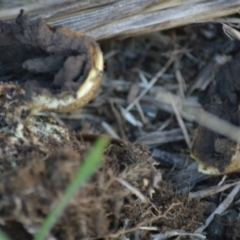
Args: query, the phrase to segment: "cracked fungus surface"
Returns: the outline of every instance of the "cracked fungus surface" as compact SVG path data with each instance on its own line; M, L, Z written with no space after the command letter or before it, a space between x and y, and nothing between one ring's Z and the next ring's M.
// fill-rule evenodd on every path
M0 50L1 54L0 59L0 110L1 114L0 131L0 154L2 159L1 171L24 165L22 159L30 152L38 153L42 156L50 153L63 145L69 146L75 149L76 145L73 134L66 127L59 124L51 117L47 117L35 116L41 111L67 112L78 109L86 104L94 95L101 81L103 68L102 53L97 43L91 38L74 32L62 27L50 27L41 19L31 20L21 11L16 19L15 23L0 22Z

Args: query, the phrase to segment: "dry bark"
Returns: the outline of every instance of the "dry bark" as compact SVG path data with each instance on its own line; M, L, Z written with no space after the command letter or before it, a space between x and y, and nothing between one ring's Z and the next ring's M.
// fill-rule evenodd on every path
M59 1L53 0L49 0L42 4L34 4L22 6L26 11L32 13L32 17L39 16L46 18L49 23L53 25L63 25L71 29L81 31L99 40L112 38L133 36L171 28L198 22L210 21L216 18L236 13L240 11L240 2L235 0L211 0L207 1L201 0L117 0L105 0L99 1L93 0L71 1L71 3L65 0ZM14 17L19 12L19 7L14 9L0 11L0 18L2 19Z

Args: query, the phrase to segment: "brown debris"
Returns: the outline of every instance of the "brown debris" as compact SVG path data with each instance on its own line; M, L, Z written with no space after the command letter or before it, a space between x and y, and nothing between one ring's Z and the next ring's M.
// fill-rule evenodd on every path
M232 159L235 154L237 150L237 143L215 132L214 132L203 126L200 126L195 130L191 152L193 157L201 164L202 169L207 173L208 171L214 173L214 172L224 174L226 173L226 169L231 165ZM204 106L206 110L222 119L236 124L238 118L237 114L238 114L236 110L231 112L229 104L209 104ZM235 168L236 172L238 170Z
M132 235L136 226L150 225L157 226L162 232L174 228L183 228L187 231L193 231L203 220L204 206L196 200L188 200L186 196L175 195L171 186L162 180L160 172L155 168L156 162L150 157L145 144L122 144L122 146L114 145L109 146L105 153L105 161L101 168L70 202L66 210L53 229L51 233L57 239L81 239L85 237L104 237L112 235L116 237L127 233ZM70 149L65 149L51 155L44 160L36 157L24 167L4 174L0 180L0 210L1 222L4 222L4 228L8 229L14 224L21 224L26 232L35 232L61 196L67 185L72 178L76 169L81 163L83 157ZM143 200L138 196L144 196Z
M102 76L103 64L102 55L98 45L93 39L82 34L67 29L63 27L49 27L44 20L40 18L30 21L28 17L22 9L14 23L9 23L1 22L0 27L0 52L1 50L0 65L1 94L7 102L1 101L1 108L6 109L11 102L18 101L12 106L27 110L42 111L69 112L86 104L94 95L101 81Z
M51 27L46 24L44 20L40 18L30 21L27 15L21 10L14 23L10 23L0 22L0 49L1 53L0 60L0 110L2 115L0 125L0 151L1 173L17 166L24 166L23 160L32 152L39 157L44 157L58 148L63 145L76 149L78 144L76 142L75 135L65 126L60 124L51 117L35 116L41 111L49 111L62 112L71 111L85 105L94 95L101 81L103 64L101 51L97 43L91 38L79 33L74 32L62 27Z
M206 127L200 125L196 130L194 135L192 148L191 151L192 155L199 163L199 170L208 174L225 174L233 172L238 172L240 168L239 157L239 144L236 142L211 130ZM239 76L240 66L239 64L240 54L237 54L231 61L224 64L216 75L216 95L222 100L216 104L216 100L212 99L210 103L205 105L204 109L214 115L234 125L239 126L240 121L239 116L239 110L238 106L240 97L239 92L240 88L239 81Z

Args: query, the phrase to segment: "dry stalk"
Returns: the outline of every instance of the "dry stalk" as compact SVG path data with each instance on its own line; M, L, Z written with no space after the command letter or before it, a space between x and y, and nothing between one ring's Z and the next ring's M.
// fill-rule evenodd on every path
M207 189L206 189L199 191L195 192L191 192L189 193L189 197L190 199L194 198L198 198L199 199L207 197L223 191L224 191L229 188L239 184L240 182L240 181L238 181L230 184L226 184L222 186L216 186L210 187Z
M108 0L96 1L92 0L80 1L71 1L63 0L59 1L53 0L48 0L43 3L21 5L27 12L31 12L33 17L40 16L47 19L48 22L53 25L63 25L71 29L81 31L100 40L119 37L125 37L134 36L176 27L198 22L209 21L224 16L240 12L240 2L233 0L211 0L207 1L203 0L120 0ZM19 11L19 7L1 10L0 13L0 19L5 19L14 18Z
M197 229L196 229L195 233L201 233L203 232L205 228L207 228L212 221L213 221L215 213L216 214L222 214L230 205L233 201L235 197L238 193L240 189L240 184L239 184L235 186L229 194L224 200L216 209L206 220L204 224Z

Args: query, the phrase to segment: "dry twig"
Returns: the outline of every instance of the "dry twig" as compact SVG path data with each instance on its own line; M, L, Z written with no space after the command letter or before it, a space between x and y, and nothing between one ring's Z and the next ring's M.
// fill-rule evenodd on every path
M195 233L201 233L203 232L205 228L207 228L212 221L213 221L215 213L216 214L222 214L230 205L233 201L235 197L238 193L240 189L240 184L239 184L235 186L229 194L224 200L216 209L206 220L204 224L197 229L196 229Z

